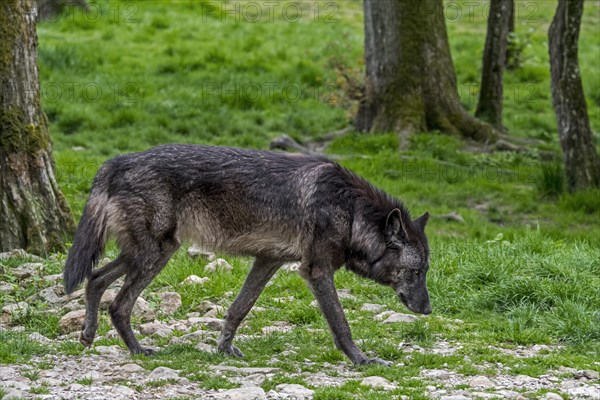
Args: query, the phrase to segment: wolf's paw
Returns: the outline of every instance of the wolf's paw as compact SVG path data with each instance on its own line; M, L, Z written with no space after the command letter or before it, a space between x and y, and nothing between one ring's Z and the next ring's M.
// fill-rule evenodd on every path
M218 348L219 352L229 355L235 356L240 358L244 357L244 356L243 352L236 347L232 345L228 345L230 346L219 346Z
M393 363L389 361L384 360L380 358L365 358L365 359L358 362L357 365L370 365L375 364L382 365L388 367L392 366Z
M80 343L84 345L86 347L90 347L94 341L96 329L85 324L83 325L79 339Z
M151 356L155 354L156 354L157 351L153 349L149 348L142 348L140 354L142 354L146 356Z
M140 355L151 356L155 354L156 354L157 351L151 348L139 347L138 349L132 350L130 351L132 355Z

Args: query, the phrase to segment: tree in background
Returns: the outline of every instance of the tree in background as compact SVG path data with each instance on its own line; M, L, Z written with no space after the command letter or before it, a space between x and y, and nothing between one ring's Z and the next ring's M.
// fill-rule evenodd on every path
M74 227L67 203L56 182L46 117L41 109L37 61L37 37L35 29L36 8L34 0L1 0L0 5L0 251L22 248L34 253L43 254L53 250L64 250L64 238Z
M513 64L515 48L512 44L516 33L515 27L516 14L517 12L515 2L514 0L510 0L509 16L508 37L508 42L505 61L505 68L510 70L511 69L516 69L516 65Z
M365 91L355 122L357 129L364 131L394 131L400 134L401 139L405 139L410 133L437 129L441 131L483 141L495 140L497 132L493 127L468 114L461 104L458 96L456 76L451 56L444 16L442 0L426 0L422 1L404 0L381 1L377 0L364 0L366 74Z
M549 29L549 44L551 79L553 103L557 120L560 142L563 152L568 188L570 192L590 187L600 187L600 160L593 141L582 84L578 60L578 42L581 20L584 4L584 0L559 0L556 13Z
M493 125L496 129L504 130L502 121L503 99L503 75L507 57L508 37L513 17L513 0L491 0L488 22L486 42L483 56L482 77L479 99L475 115L478 118Z

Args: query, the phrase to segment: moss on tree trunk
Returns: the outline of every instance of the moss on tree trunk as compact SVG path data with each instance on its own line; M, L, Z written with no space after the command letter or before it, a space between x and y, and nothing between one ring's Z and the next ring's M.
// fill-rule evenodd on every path
M498 133L489 125L480 121L466 112L460 103L457 88L456 76L450 52L443 10L442 0L428 0L416 2L411 0L394 0L388 1L364 0L366 74L365 95L359 109L355 123L357 129L364 131L397 131L403 140L411 133L436 129L482 141L493 141Z
M46 118L41 109L36 51L37 47L37 38L35 30L36 8L33 0L4 0L0 5L0 227L0 252L20 247L37 254L46 254L50 251L63 250L66 236L73 230L73 222L66 202L56 182Z

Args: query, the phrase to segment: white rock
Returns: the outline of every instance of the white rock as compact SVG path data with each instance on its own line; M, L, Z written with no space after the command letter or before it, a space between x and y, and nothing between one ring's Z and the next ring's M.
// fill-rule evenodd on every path
M199 256L205 257L210 261L212 261L216 259L216 257L214 253L203 249L203 248L195 244L192 244L188 249L188 255L193 258L201 257Z
M385 307L385 306L378 304L377 304L366 303L361 306L361 310L364 311L378 313L382 312Z
M393 311L385 311L375 315L374 319L377 320L382 321L386 319L391 315L395 314L395 312Z
M440 400L470 400L470 398L460 394L458 395L450 395L442 396L441 395Z
M112 391L116 393L118 395L126 396L128 398L134 398L132 397L138 393L134 390L128 387L120 385L119 385L112 387Z
M74 311L84 309L85 307L84 303L80 300L76 299L69 302L63 306L62 307L63 310L68 311Z
M117 345L113 345L111 346L95 346L94 349L96 351L100 354L107 355L121 355L125 353L126 352L122 348Z
M223 326L223 321L222 319L203 317L199 317L201 318L188 318L188 320L191 324L195 325L199 324L201 325L205 325L209 328L214 331L221 331Z
M565 389L565 391L569 396L569 398L580 399L578 398L589 399L600 399L600 391L597 385L591 385L589 386L584 386L572 388Z
M598 380L600 377L598 372L593 370L584 370L578 372L574 374L575 378L578 379L585 378L591 380Z
M196 284L201 285L211 280L207 277L200 277L196 275L191 275L184 279L181 284L186 285Z
M76 299L78 299L85 295L85 289L80 289L76 291L75 291L72 293L64 297L66 298L62 300L63 302L66 301Z
M73 332L81 329L86 313L85 310L78 310L69 312L62 317L59 322L59 326L60 330L63 334Z
M212 353L216 352L216 349L212 346L208 344L200 342L194 347L198 350L203 352Z
M226 313L226 309L223 307L219 305L214 305L214 307L210 308L207 312L202 315L204 317L215 318L224 316Z
M219 393L213 394L214 399L223 400L264 400L267 398L265 393L263 389L259 387L244 387L242 388L232 389Z
M303 386L298 384L278 384L275 389L280 395L284 395L295 400L299 400L312 398L314 391Z
M117 294L117 291L113 289L107 289L103 294L100 301L100 309L105 310L107 310L112 303L113 303L116 298Z
M2 400L19 400L27 398L27 393L16 389L10 388L6 388L5 390L6 394L2 397Z
M16 289L17 288L13 285L9 283L5 282L0 282L0 293L7 294L9 294L15 291Z
M120 371L126 374L140 373L145 371L145 369L139 365L134 363L131 363L123 365L120 367Z
M0 365L0 376L3 380L7 380L11 379L17 375L18 371L13 367Z
M204 267L204 271L207 272L214 272L218 269L226 271L230 271L234 268L225 260L221 258L217 258L217 259L211 262Z
M290 262L282 265L281 269L288 272L294 272L299 271L301 264L300 262Z
M357 300L355 296L351 294L351 290L349 289L339 289L338 291L337 289L338 296L340 299L353 300Z
M17 380L5 382L1 382L0 386L7 386L7 385L15 389L23 391L28 391L32 387L27 383L29 383L29 379L23 379L21 378L21 380Z
M29 309L29 304L25 302L17 302L19 303L10 304L2 308L3 313L11 315L22 315L26 314Z
M210 370L222 372L230 372L238 374L246 375L257 374L257 373L264 374L274 374L281 371L279 368L271 367L272 368L266 367L267 368L255 367L238 367L223 365L212 365L208 367Z
M418 319L416 316L408 314L399 313L395 313L390 315L387 319L383 321L384 324L399 323L399 322L408 323L414 322Z
M495 394L502 397L506 399L517 400L523 400L525 399L521 393L515 391L509 390L499 390L495 392Z
M163 380L181 380L177 371L167 367L158 367L153 370L150 374L147 379L150 381Z
M480 391L469 392L469 394L474 397L472 398L479 399L490 399L497 400L498 398L498 396L497 395L493 393L489 393Z
M448 371L439 369L432 369L430 370L423 370L421 373L422 376L427 378L440 380L444 381L450 379L451 375Z
M53 283L61 280L63 276L62 272L57 274L54 274L45 276L44 275L43 280L49 283Z
M37 342L43 344L51 344L52 342L50 339L44 336L37 332L32 332L28 337L29 340Z
M2 261L11 259L16 258L25 258L31 256L25 250L21 249L15 249L8 252L6 252L0 253L0 261ZM38 256L34 256L32 257L36 257Z
M161 311L167 314L172 314L176 312L182 305L182 301L181 297L179 293L173 292L164 292L159 294L160 302L160 307Z
M140 325L140 332L144 335L156 335L162 337L167 337L172 335L172 329L167 325L162 323L156 322L153 322Z
M540 400L563 400L562 396L561 396L558 394L552 392L548 392L541 397Z
M156 317L156 312L150 308L146 300L140 297L139 297L136 302L133 308L133 314L138 317L145 322L149 321L153 321Z
M386 379L382 377L375 376L371 376L363 379L361 382L362 385L377 388L381 388L387 390L392 390L396 388L397 386Z
M491 388L495 386L494 382L493 382L488 378L485 376L475 376L470 379L468 383L470 387L487 388Z
M279 333L283 333L291 331L294 328L286 322L280 321L282 322L277 322L275 325L263 327L261 330L263 334L268 335L266 334Z
M58 296L54 289L54 287L49 287L40 291L38 295L43 300L50 304L57 304L62 302L62 298Z
M10 270L10 274L15 276L20 279L25 279L30 277L35 274L39 271L43 270L44 266L42 263L26 263Z

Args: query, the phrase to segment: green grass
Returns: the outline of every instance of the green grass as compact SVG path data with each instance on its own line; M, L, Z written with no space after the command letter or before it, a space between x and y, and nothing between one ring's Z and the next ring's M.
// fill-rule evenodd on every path
M418 215L428 209L433 215L427 229L431 247L431 269L428 279L434 314L411 324L385 325L373 322L373 315L359 310L363 302L383 304L387 310L406 312L389 289L341 270L336 277L337 287L350 289L357 300L342 300L354 334L366 352L405 365L400 368L358 367L361 376L380 375L399 385L391 394L424 399L426 382L418 379L420 368L447 368L468 375L491 373L484 365L499 362L509 367L509 373L537 376L561 366L598 370L595 359L600 347L600 192L596 189L569 195L564 190L564 172L558 162L547 162L544 153L553 152L560 161L556 124L551 104L546 33L557 2L537 0L533 14L520 5L516 35L522 49L522 67L506 73L504 121L511 135L544 141L522 152L487 153L472 144L434 131L412 136L408 150L399 154L396 134L349 134L332 141L326 153L402 200ZM276 15L273 21L250 22L223 20L214 3L153 1L136 3L98 0L90 2L103 9L103 17L95 20L79 13L38 25L42 103L49 120L59 183L78 219L98 165L113 156L167 142L211 144L266 148L272 138L284 132L301 141L322 137L325 133L346 127L356 107L347 93L336 64L361 80L364 70L361 2L339 2L335 23L314 22L309 13L296 24ZM256 304L266 311L251 313L239 333L253 336L236 344L247 354L244 361L195 350L193 345L171 345L160 339L161 351L154 357L136 357L147 370L167 365L208 389L236 387L227 380L204 372L204 366L221 363L240 366L275 366L283 371L261 385L268 391L280 383L299 383L315 389L315 399L384 399L390 394L365 387L354 379L337 388L315 388L298 371L338 373L326 365L348 361L333 345L330 333L301 277L280 271ZM180 292L184 304L174 317L183 318L206 299L227 307L241 286L252 260L226 256L234 271L212 273L206 285L179 286L189 274L203 275L204 260L193 260L180 250L145 293L152 305L152 292L166 288ZM449 34L462 103L471 112L475 110L486 27L482 7L458 1L462 17L447 19ZM81 354L81 345L66 341L51 349L26 339L33 330L55 339L60 315L47 314L47 304L36 302L27 316L15 321L25 327L25 333L0 332L0 363L24 363L33 356L58 351L71 355ZM579 40L581 70L595 143L600 143L599 6L587 1ZM489 346L504 348L537 344L561 345L560 349L523 359L497 352ZM45 285L39 280L10 296L0 294L0 305L25 300ZM441 355L428 352L441 339L464 346L453 355ZM283 320L294 328L288 332L263 335L261 328ZM65 260L63 255L45 262L45 274L59 273ZM3 281L18 283L11 270L25 259L4 263ZM401 342L422 346L426 353L408 353L397 345ZM456 211L466 222L450 222L440 216ZM107 316L100 318L99 335L111 329ZM119 339L101 339L97 345L122 344ZM111 243L106 255L113 259L118 251ZM301 89L300 98L292 97L290 89Z
M29 340L25 334L0 330L0 364L9 364L20 363L29 359L34 355L40 355L49 353L51 350L50 348Z

